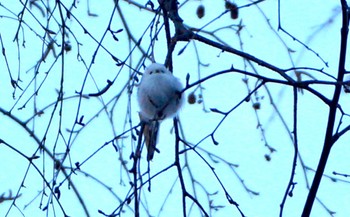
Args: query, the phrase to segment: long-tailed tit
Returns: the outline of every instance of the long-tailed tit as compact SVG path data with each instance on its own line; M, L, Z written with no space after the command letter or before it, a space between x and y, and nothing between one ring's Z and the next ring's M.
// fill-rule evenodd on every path
M147 67L143 75L139 85L137 95L140 108L140 118L144 125L144 131L143 131L147 148L147 159L148 161L152 160L155 151L159 152L156 148L156 146L160 121L166 118L171 118L175 116L183 103L182 91L183 87L178 78L175 77L163 64L153 63Z

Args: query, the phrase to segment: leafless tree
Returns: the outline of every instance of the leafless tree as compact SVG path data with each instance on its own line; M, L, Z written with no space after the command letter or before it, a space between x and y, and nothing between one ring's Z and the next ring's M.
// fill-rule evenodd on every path
M281 216L310 216L316 202L323 213L333 216L338 210L333 210L317 192L322 189L321 180L330 180L336 188L342 189L341 184L349 184L347 172L341 169L347 162L336 164L333 173L325 172L332 148L341 143L341 138L347 139L350 126L348 109L346 98L350 85L345 79L349 19L349 8L345 0L332 3L331 14L313 13L316 7L305 4L305 13L297 9L301 3L272 2L263 0L231 1L150 0L146 1L119 0L109 1L66 1L20 0L0 2L1 84L0 112L4 115L1 119L0 150L0 164L4 171L0 177L0 182L6 183L0 190L0 207L5 216L28 216L35 212L48 216L181 216L252 216L251 208L257 206L256 200L278 194L279 204L271 204L270 213ZM183 91L187 102L179 116L165 123L158 153L153 161L147 162L135 95L144 67L154 61L163 63L185 83ZM331 56L327 56L319 45L312 46L317 40L325 46L329 42L324 33L341 25L340 34L331 36L339 39L339 53L332 44ZM292 30L294 26L301 25L305 14L316 20L317 26L300 36ZM304 111L316 107L323 111L325 127L316 126ZM316 129L317 150L312 157L305 153L305 138ZM267 180L279 180L274 193L260 186L258 178L265 175ZM284 165L283 173L270 172L267 165ZM248 173L261 163L265 165L259 174ZM289 201L303 200L303 206L289 205ZM306 100L317 100L317 104L301 104ZM304 189L306 193L295 196L296 189ZM243 190L248 198L236 195ZM309 159L319 159L314 166ZM290 210L298 210L297 214L289 214ZM261 216L271 215L259 210ZM317 19L322 14L325 20ZM285 160L278 156L289 156Z

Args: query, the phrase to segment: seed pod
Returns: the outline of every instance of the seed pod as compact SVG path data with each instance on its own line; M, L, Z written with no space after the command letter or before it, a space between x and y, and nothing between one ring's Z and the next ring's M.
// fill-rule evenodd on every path
M230 15L232 19L237 19L239 14L238 11L238 9L237 4L227 1L225 1L225 8L229 10L230 10Z
M64 50L67 52L71 51L72 47L69 41L66 41L64 44Z
M194 92L192 92L188 95L188 99L187 99L189 104L193 104L196 103L196 94L195 96Z
M253 107L255 110L259 110L261 107L261 106L260 102L255 102L254 104L253 102Z
M197 9L196 13L198 18L201 19L203 16L204 18L205 13L205 9L204 5L199 5L197 8Z

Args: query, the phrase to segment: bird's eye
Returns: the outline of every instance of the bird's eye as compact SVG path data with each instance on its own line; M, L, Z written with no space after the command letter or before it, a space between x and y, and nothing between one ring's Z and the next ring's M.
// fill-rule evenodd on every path
M152 73L158 74L162 74L160 73L164 74L166 72L164 70L160 69L155 69L157 70L150 71L149 74L154 74Z

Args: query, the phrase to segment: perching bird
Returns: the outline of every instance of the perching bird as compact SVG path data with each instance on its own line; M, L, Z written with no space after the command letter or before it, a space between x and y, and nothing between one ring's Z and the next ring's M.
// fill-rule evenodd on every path
M140 108L140 118L144 125L144 133L147 149L147 160L149 161L153 159L154 151L159 152L156 146L160 121L166 118L171 118L175 116L183 103L182 91L183 87L178 78L175 77L163 64L153 63L148 66L143 74L141 81L139 85L137 95Z

